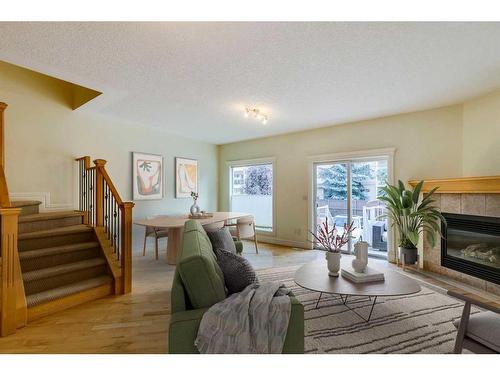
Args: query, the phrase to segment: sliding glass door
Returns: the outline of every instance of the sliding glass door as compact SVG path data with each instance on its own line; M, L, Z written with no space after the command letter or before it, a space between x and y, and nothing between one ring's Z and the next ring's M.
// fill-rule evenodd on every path
M385 205L377 198L380 193L380 189L386 182L388 174L388 165L386 157L375 159L365 159L315 163L313 172L314 184L314 216L316 228L328 218L329 223L335 223L338 230L342 234L344 224L353 222L355 227L351 241L345 246L344 251L352 252L353 244L361 239L369 243L369 254L386 258L388 246L388 227L386 219L380 218L385 212Z

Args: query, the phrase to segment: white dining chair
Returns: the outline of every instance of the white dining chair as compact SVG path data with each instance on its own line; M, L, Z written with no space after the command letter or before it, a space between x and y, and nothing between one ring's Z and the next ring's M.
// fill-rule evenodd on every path
M158 248L158 243L160 238L167 238L168 236L168 229L163 229L151 226L146 226L145 229L145 233L143 249L143 256L147 255L146 254L146 250L147 238L150 237L154 237L155 239L155 259L157 260L159 259Z
M245 239L251 239L254 241L256 253L258 254L258 244L256 236L255 225L255 221L253 216L246 216L236 220L236 223L232 224L225 224L229 227L234 226L236 229L236 237L238 240Z
M202 225L205 230L206 231L216 231L224 227L224 222L222 221L223 222L219 222Z

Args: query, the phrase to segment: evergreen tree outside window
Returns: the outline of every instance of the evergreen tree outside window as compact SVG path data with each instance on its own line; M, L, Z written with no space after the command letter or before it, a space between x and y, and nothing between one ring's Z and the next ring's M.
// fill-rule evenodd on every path
M273 164L267 164L244 165L233 165L230 172L231 184L230 210L237 212L245 212L253 215L255 219L256 228L262 231L273 231Z

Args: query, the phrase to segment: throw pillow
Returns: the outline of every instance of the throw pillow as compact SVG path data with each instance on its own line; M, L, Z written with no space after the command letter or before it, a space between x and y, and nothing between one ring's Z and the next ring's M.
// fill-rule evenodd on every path
M219 229L211 231L207 231L207 234L212 244L213 250L219 249L223 249L232 253L236 254L236 248L232 237L227 226Z
M229 294L237 293L242 291L249 285L253 283L257 283L258 279L255 271L247 259L244 258L229 251L222 249L214 249L217 258L217 262L224 276L224 281Z

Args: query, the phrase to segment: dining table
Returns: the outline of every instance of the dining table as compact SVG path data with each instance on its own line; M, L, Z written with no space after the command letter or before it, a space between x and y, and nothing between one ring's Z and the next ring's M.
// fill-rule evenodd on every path
M183 229L186 222L192 219L187 215L159 215L148 219L135 220L133 224L146 227L149 226L157 228L161 230L166 229L168 230L167 248L166 257L166 262L171 265L175 265L176 263L177 255L180 249ZM192 220L198 220L202 226L222 222L226 223L229 221L248 216L252 214L237 212L213 212L212 217L198 218Z

